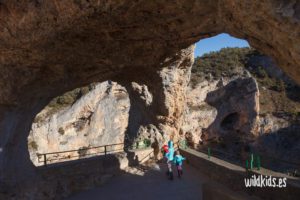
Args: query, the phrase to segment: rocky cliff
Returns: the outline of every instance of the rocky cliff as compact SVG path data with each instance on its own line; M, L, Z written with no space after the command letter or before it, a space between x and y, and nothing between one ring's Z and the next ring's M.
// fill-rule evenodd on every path
M271 58L261 54L252 49L246 48L241 49L237 48L227 48L220 51L208 54L196 59L195 63L192 70L191 82L187 91L187 105L184 114L184 121L181 131L182 136L186 138L188 142L196 147L212 146L231 153L237 154L242 153L246 148L247 151L258 152L280 159L284 159L292 161L300 161L299 157L296 152L299 147L300 133L298 128L300 125L300 101L296 94L300 94L299 86L284 74L274 63ZM279 166L273 163L272 166L278 169ZM274 147L277 151L273 151Z
M254 78L248 76L241 73L240 75L232 78L223 78L219 80L215 80L199 82L196 86L190 87L187 92L189 97L184 115L185 120L181 130L182 133L191 144L193 143L198 144L210 139L214 138L216 139L227 134L236 134L242 137L249 137L257 135L258 131L259 101L259 93L258 86Z
M157 155L160 145L171 138L177 141L179 129L182 123L187 87L190 77L190 71L194 59L193 54L193 45L191 47L178 53L175 58L168 59L162 64L167 66L162 70L148 76L153 78L148 81L137 75L135 81L128 84L124 84L124 87L114 82L108 81L102 83L93 84L88 87L74 90L52 100L48 106L36 116L28 138L28 145L31 158L35 165L40 165L44 163L38 163L38 159L35 153L45 153L83 149L87 147L94 147L104 145L119 143L126 143L126 145L132 145L139 141L149 140ZM55 154L49 157L48 163L67 161L71 159L78 159L80 156L80 152L72 152L74 153ZM86 154L91 153L97 153L90 149ZM126 81L120 80L121 83Z
M300 81L300 64L299 49L300 39L299 2L291 0L286 1L270 0L263 1L231 0L193 1L188 0L176 1L132 1L128 0L120 1L111 0L105 1L65 1L3 0L0 4L0 84L1 88L0 97L1 111L0 120L0 181L14 188L30 177L36 177L36 172L30 161L27 149L27 139L34 117L55 97L75 88L81 87L93 82L102 82L106 80L123 81L122 85L126 87L132 82L136 82L141 86L145 82L153 96L152 116L162 116L158 118L152 118L150 123L156 126L166 123L173 124L177 118L175 112L164 107L164 97L168 92L163 92L162 79L158 72L170 65L169 59L174 63L181 51L201 39L213 36L219 33L226 32L237 37L247 39L252 46L264 53L274 58L283 70L296 81ZM180 68L180 64L174 66Z
M37 115L36 118L40 120L33 123L28 140L29 151L31 159L35 165L43 165L43 161L39 163L36 153L46 153L64 151L83 149L87 147L95 147L105 145L122 143L124 142L125 134L128 124L128 119L130 106L128 94L125 88L114 82L107 82L95 84L89 92L78 99L72 104L66 107L54 114L49 116L43 117L44 113L47 113L47 108ZM72 153L56 154L48 156L48 163L59 162L80 158L80 152L70 152ZM84 153L96 153L100 149L95 149Z
M137 77L136 81L122 87L116 83L106 82L92 86L89 92L78 99L69 100L72 105L61 107L59 112L49 117L49 113L54 109L47 108L35 117L40 121L35 120L28 140L31 158L37 165L35 152L44 153L54 151L60 151L123 142L131 144L137 141L149 140L156 149L165 141L171 138L175 140L182 139L187 139L190 144L204 143L209 140L231 136L247 139L254 138L269 133L274 133L283 128L287 128L293 124L292 117L283 117L289 114L291 108L286 108L281 115L276 114L279 107L275 105L266 107L262 101L267 92L281 93L276 91L278 79L282 78L287 85L294 84L285 74L276 67L270 58L248 48L240 49L224 49L210 57L210 54L204 56L195 62L190 84L190 70L193 59L192 48L181 52L175 60L167 61L168 65L164 70L157 72L162 81L163 92L156 90L158 84L141 80ZM299 109L296 102L289 100L290 104L295 104L293 109ZM210 63L215 65L213 71ZM263 113L259 108L263 107ZM278 100L275 95L274 100Z

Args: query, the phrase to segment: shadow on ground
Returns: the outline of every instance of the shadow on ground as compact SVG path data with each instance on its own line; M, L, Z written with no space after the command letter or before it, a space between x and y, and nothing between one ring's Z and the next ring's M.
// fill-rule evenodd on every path
M78 193L68 198L68 200L86 200L84 199L95 200L101 199L110 200L133 200L138 199L147 200L154 199L191 200L202 199L202 185L207 178L192 167L188 165L184 165L184 175L180 180L176 175L173 181L167 179L165 172L166 172L167 168L164 164L155 164L150 167L140 166L141 167L132 168L125 172L120 176L113 177L111 180L101 187Z

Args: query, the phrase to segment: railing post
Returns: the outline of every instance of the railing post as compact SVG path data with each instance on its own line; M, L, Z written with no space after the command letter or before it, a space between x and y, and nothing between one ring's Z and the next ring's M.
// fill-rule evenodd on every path
M107 154L107 146L105 144L104 149L105 157Z
M46 154L43 154L44 162L45 167L47 165L47 161Z
M251 171L253 169L254 157L253 153L251 153L250 167Z
M208 159L210 159L211 154L211 150L208 146Z
M258 154L257 157L257 170L260 170L261 163L260 162L260 158Z

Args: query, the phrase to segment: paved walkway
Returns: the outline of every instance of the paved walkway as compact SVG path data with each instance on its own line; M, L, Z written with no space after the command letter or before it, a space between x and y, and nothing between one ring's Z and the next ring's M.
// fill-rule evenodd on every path
M131 168L126 174L114 177L101 187L82 192L71 197L67 200L97 200L101 199L110 200L171 200L202 200L202 183L206 180L205 176L199 174L197 170L188 165L184 165L184 176L180 179L175 176L173 181L168 180L165 173L167 167L163 164L158 165L154 164L146 169Z

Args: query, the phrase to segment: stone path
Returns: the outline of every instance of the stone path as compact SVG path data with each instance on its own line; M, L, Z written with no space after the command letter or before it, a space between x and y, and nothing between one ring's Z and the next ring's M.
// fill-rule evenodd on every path
M188 165L184 165L184 176L180 179L175 176L173 181L168 180L165 174L166 170L166 166L163 164L155 164L145 169L130 168L128 172L122 175L114 177L101 187L85 191L68 198L68 200L97 200L101 199L110 200L166 200L202 200L202 184L207 178L192 167Z

